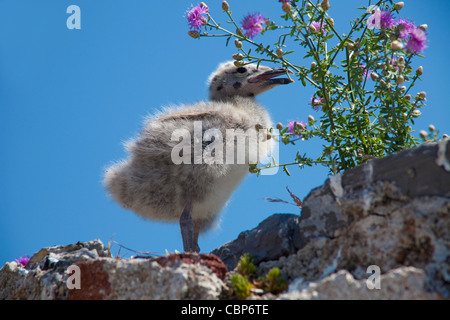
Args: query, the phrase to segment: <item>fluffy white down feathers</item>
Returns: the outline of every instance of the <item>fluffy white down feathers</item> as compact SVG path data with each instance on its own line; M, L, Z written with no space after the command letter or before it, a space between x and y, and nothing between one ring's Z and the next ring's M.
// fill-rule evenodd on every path
M238 130L248 132L257 128L271 128L272 124L268 112L254 100L255 96L280 84L290 83L287 79L273 78L286 72L282 69L273 69L266 67L249 65L238 69L231 61L220 65L210 77L210 101L184 105L164 109L146 120L143 129L137 137L125 144L130 157L111 166L105 171L104 184L111 196L122 206L148 219L178 222L187 202L192 201L192 218L199 231L209 228L236 188L248 173L248 156L243 163L230 163L226 161L215 163L198 162L194 157L194 146L201 146L201 155L213 142L218 149L222 144L225 155L227 141L227 130ZM185 158L191 151L190 163L175 164L173 160L173 149L180 146L181 137L177 133L184 132L186 143L190 143L190 147L182 148ZM201 128L200 140L210 128L220 133L207 141L198 141L198 128ZM266 145L268 154L272 140L263 139L258 142ZM259 157L268 156L260 152ZM233 139L233 145L239 141ZM237 145L233 149L237 153Z

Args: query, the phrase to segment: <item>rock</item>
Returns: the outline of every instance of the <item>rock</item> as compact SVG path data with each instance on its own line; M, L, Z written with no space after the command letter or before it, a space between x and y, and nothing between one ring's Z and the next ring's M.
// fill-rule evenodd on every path
M283 256L295 253L302 245L298 226L299 220L299 216L290 214L275 214L264 220L254 229L240 233L236 240L229 242L214 250L211 253L219 257L225 264L229 270L234 269L241 255L245 253L250 253L257 264L263 261L273 260Z
M211 270L219 279L224 280L225 277L228 270L225 265L218 257L213 254L171 254L171 255L152 258L151 261L156 261L160 265L164 267L172 265L180 261L186 264L199 264L205 266Z
M427 197L433 197L450 198L450 169L445 169L450 160L450 147L447 147L449 139L437 144L430 144L407 150L381 159L375 159L342 174L338 174L328 179L323 186L313 189L304 201L300 225L303 244L308 243L310 239L321 237L334 238L336 230L346 228L355 220L367 215L375 210L375 214L384 215L377 207L387 201L397 201L400 206L412 199Z
M354 169L328 179L324 185L313 190L305 199L299 226L303 247L294 254L275 261L261 262L259 272L263 274L276 265L290 281L299 278L309 281L321 281L326 277L342 270L349 272L356 280L367 279L367 266L376 265L380 267L382 274L403 266L413 266L424 271L427 292L436 293L445 298L450 298L450 173L446 168L445 163L450 163L448 140L437 144L426 145L385 158L371 161Z
M83 299L127 299L177 300L184 299L195 300L199 299L204 300L218 299L224 287L223 282L205 265L198 263L184 263L182 259L174 259L164 267L153 259L145 260L139 259L127 261L108 259L103 259L99 261L83 262L79 265L83 276L81 283L81 290L69 290L68 299L78 300Z
M218 299L225 287L223 280L227 271L225 266L215 255L189 254L174 254L166 256L143 259L120 260L112 258L99 240L88 242L80 242L73 245L44 248L30 258L29 263L24 267L15 262L7 263L0 271L0 299L146 299ZM69 288L68 283L74 283L69 277L74 275L73 271L67 271L70 266L75 266L79 268L80 289Z
M261 222L255 229L242 232L237 239L218 248L211 254L175 254L145 259L115 260L99 240L46 248L33 255L25 267L14 262L6 263L0 270L0 299L227 299L235 297L228 286L233 272L226 272L233 269L242 254L250 252L258 266L257 275L265 276L272 267L279 268L283 277L289 281L289 291L278 295L253 290L253 299L450 299L450 156L449 139L437 144L428 144L381 159L372 160L352 170L331 177L321 186L312 190L305 199L301 216L276 214ZM367 280L373 276L367 269L374 265L380 273L380 289L368 289ZM74 275L69 267L79 268L81 289L69 288Z
M66 246L57 246L44 248L32 256L25 267L15 262L7 263L0 270L0 299L30 299L34 300L39 299L66 299L68 293L66 282L68 276L65 272L69 266L82 261L95 261L104 257L110 256L100 240L94 240L89 242L80 242Z
M277 299L284 300L310 300L314 299L327 300L415 300L438 299L440 298L438 294L425 291L426 283L426 277L423 270L412 267L401 267L393 270L381 276L379 281L380 285L379 289L367 285L366 280L357 280L347 270L341 270L326 277L316 282L304 283L301 278L293 282L288 293L281 294Z
M38 271L33 275L28 276L29 271L25 269L20 265L15 262L7 262L0 270L0 300L9 300L13 299L18 300L33 300L40 299L41 295L41 284L38 278L39 273Z

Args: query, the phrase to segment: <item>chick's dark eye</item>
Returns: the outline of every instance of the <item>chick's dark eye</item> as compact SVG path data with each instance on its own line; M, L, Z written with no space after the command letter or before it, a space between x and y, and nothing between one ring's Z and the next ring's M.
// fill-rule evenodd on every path
M242 73L244 73L248 70L244 67L241 67L237 69L237 72Z

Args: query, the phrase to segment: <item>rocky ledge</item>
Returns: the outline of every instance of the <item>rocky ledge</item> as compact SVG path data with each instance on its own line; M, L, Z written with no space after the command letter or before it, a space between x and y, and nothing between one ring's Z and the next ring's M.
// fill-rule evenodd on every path
M276 266L288 283L288 290L278 294L256 292L249 298L258 299L450 299L450 144L448 139L436 144L428 144L381 159L376 159L347 172L333 176L307 196L300 216L276 214L263 221L254 229L241 233L237 239L221 246L209 254L174 254L165 256L124 260L114 259L100 241L82 242L73 245L44 248L35 254L25 267L15 262L6 263L0 271L0 299L226 299L234 297L229 278L243 253L251 253L257 268L257 273L263 275ZM77 285L76 273L82 274Z

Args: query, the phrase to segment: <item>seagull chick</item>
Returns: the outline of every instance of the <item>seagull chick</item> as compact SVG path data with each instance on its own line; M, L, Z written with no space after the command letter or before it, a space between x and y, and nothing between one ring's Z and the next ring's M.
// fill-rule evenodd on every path
M232 61L220 64L218 68L209 78L209 86L210 100L193 104L167 108L147 119L142 130L137 138L127 143L126 148L130 155L128 159L114 164L105 171L104 184L112 197L122 206L146 218L171 222L179 222L185 252L199 252L198 239L199 233L211 226L233 192L249 172L249 164L257 162L270 154L272 140L267 135L262 139L252 139L252 133L257 134L272 127L271 119L267 111L254 100L255 96L279 85L291 83L291 79L275 77L291 72L281 68L272 68L250 64L238 68Z

